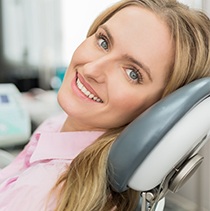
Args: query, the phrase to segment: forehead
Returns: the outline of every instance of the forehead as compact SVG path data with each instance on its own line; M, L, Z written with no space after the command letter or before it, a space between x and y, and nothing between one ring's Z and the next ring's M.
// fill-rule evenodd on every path
M166 39L171 40L169 31L167 26L165 22L160 18L150 11L139 6L128 6L119 11L106 22L106 25L108 25L110 29L114 34L119 35L117 38L119 39L124 36L127 36L127 40L131 41L135 39L135 43L139 42L146 41L146 43L150 43L155 46L156 46ZM133 39L128 39L131 38Z
M114 38L116 44L121 50L123 52L130 54L134 54L150 66L150 69L165 68L170 65L173 52L172 48L173 42L170 33L166 24L162 19L150 11L139 6L129 6L124 8L118 12L108 20L105 24Z

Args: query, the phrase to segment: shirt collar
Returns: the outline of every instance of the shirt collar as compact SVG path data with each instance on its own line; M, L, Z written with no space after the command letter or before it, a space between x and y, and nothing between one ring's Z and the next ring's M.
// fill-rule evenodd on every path
M30 163L32 163L40 160L57 159L73 159L84 149L95 141L99 136L103 134L103 132L99 131L84 131L80 132L76 131L78 132L70 132L46 133L42 133L38 136L38 143L30 159Z

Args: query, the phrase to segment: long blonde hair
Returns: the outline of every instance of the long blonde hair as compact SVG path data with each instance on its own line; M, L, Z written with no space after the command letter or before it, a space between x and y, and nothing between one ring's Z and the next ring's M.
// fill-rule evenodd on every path
M151 11L164 20L170 30L175 46L175 60L169 76L167 80L165 89L162 97L166 96L178 88L196 79L208 76L210 76L210 21L204 13L190 9L186 6L174 0L124 0L115 4L106 10L94 21L87 34L88 37L95 33L99 25L103 24L116 13L126 6L133 5L143 7ZM135 210L139 197L139 193L130 189L122 193L115 193L110 187L107 169L107 159L110 147L124 127L109 130L88 147L74 159L66 171L57 182L53 190L59 190L58 199L58 203L56 211L106 211L114 209L121 211L125 210L130 211Z

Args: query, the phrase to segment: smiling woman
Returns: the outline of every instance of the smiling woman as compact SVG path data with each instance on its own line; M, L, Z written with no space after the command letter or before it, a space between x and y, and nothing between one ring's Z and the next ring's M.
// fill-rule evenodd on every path
M151 12L136 6L131 6L123 9L98 28L95 34L87 38L75 51L58 95L59 102L61 106L69 116L64 126L63 131L68 130L105 130L111 128L115 128L128 123L134 118L159 99L160 99L172 66L174 58L174 44L168 28L161 19ZM78 80L82 87L82 91L77 85ZM87 89L89 95L83 94ZM95 119L96 115L100 117L98 120ZM96 99L103 103L98 104ZM79 125L76 124L79 119ZM133 21L138 19L138 22ZM71 87L68 83L71 82Z
M33 134L29 143L14 162L0 173L0 180L4 182L0 187L0 209L11 210L19 208L24 211L29 210L84 211L135 210L139 196L139 192L129 189L122 193L116 193L111 188L107 172L107 159L110 148L124 127L153 104L178 88L198 78L210 76L210 22L207 16L203 13L192 10L174 0L122 0L109 8L96 18L90 28L86 39L78 46L73 55L65 76L63 83L58 93L58 100L65 113L61 116L45 121ZM20 198L24 197L26 202L22 204Z

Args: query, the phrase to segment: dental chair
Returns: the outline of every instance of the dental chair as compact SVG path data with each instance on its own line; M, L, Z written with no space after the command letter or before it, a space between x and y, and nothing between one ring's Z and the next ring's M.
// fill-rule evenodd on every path
M149 210L163 211L164 207L164 199L168 191L177 192L182 186L194 173L202 162L203 157L199 155L199 151L210 138L210 78L203 78L186 85L155 104L138 117L124 129L112 146L110 151L108 160L109 180L114 191L121 192L131 188L140 192L140 202L136 210L146 211Z

